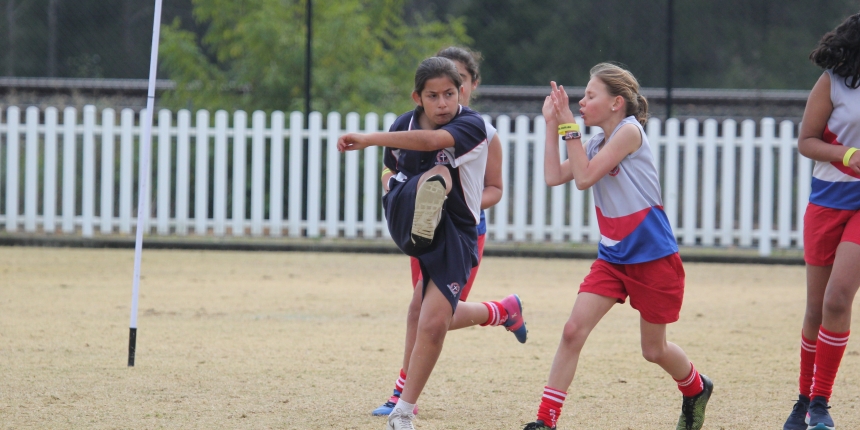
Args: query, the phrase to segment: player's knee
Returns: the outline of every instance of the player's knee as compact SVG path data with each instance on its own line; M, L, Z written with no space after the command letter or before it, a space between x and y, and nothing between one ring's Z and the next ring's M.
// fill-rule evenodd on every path
M660 363L665 353L665 347L658 345L642 345L642 354L644 359L649 362L654 363Z
M824 297L823 310L825 314L832 315L841 315L850 312L854 296L850 292L850 288L839 288L839 286L828 286L828 290Z
M449 321L438 315L433 315L421 319L418 328L419 332L425 335L431 342L438 343L443 343L446 332L448 331Z
M562 344L570 348L581 349L587 338L589 331L575 322L571 321L567 321L565 324L562 335Z

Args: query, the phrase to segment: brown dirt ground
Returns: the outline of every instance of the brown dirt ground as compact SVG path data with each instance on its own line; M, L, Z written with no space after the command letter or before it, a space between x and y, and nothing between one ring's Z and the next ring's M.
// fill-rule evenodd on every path
M143 257L136 367L126 367L134 251L0 247L0 428L190 428L383 429L383 420L369 415L389 394L401 362L406 304L410 297L408 266L404 256L343 254L188 251L145 251ZM688 289L680 322L669 327L669 338L683 347L699 369L715 380L715 393L709 406L705 429L780 428L796 396L799 332L805 297L804 267L703 264L686 264ZM501 328L473 327L449 334L440 360L420 400L419 429L519 429L534 416L560 334L590 261L488 258L484 262L470 300L499 299L514 291L523 297L530 341L523 346ZM640 357L637 312L621 304L609 312L588 341L559 428L674 429L681 397L668 375ZM840 429L860 429L860 342L850 342L836 384L832 413Z

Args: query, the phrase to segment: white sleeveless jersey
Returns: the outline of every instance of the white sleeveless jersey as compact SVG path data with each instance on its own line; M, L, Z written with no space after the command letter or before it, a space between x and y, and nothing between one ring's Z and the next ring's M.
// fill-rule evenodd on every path
M639 129L642 140L641 146L634 152L624 158L622 162L592 186L601 238L597 258L616 264L631 264L652 261L678 252L677 243L663 208L661 190L653 156L646 134L640 123L632 115L621 121L609 137L609 141L621 127L627 124L633 124ZM605 133L601 132L591 137L586 145L586 153L590 161L595 157L605 140Z
M860 177L849 168L844 166L841 161L827 162L816 161L814 166L810 197L809 201L817 205L835 209L850 210L860 210ZM826 70L830 77L830 95L833 106L833 110L825 128L822 138L827 143L860 149L860 89L852 89L846 85L845 78L835 74L830 70Z

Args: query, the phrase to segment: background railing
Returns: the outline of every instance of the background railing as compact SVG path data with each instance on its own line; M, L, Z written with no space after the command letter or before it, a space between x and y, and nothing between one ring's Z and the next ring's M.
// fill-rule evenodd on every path
M377 238L389 235L380 206L381 147L342 154L336 151L336 139L344 132L386 130L397 116L369 114L362 119L357 113L326 115L314 111L306 120L302 114L252 112L249 125L247 112L197 112L160 110L154 120L151 165L151 211L146 232L160 235L259 236ZM774 246L781 249L802 248L802 221L809 194L812 162L796 152L796 123L765 118L761 122L726 120L650 120L645 128L657 159L663 191L664 207L680 244L687 245L757 247L761 255L771 255ZM35 108L8 107L0 126L0 224L9 232L80 234L85 237L109 234L131 235L136 222L138 166L141 155L139 113L129 109L119 112L87 105L80 116L77 109ZM544 120L500 115L493 120L504 146L504 194L500 203L487 211L489 241L596 243L600 238L590 191L578 191L571 184L550 188L543 182Z

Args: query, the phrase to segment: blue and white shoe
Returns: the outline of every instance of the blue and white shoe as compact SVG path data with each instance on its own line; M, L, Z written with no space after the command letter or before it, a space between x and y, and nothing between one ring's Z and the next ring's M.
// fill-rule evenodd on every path
M815 396L810 402L806 420L808 425L806 430L835 430L835 425L828 411L830 408L825 398L820 396Z
M395 398L399 398L402 393L398 390L394 390L391 398L382 405L372 411L372 416L386 416L390 415L396 405L396 401ZM413 415L417 415L418 411L417 404L413 411Z
M502 325L509 331L513 332L517 340L521 343L525 343L527 339L527 330L522 313L523 311L522 303L518 295L512 294L504 299L500 302L505 309L508 315L506 322Z
M807 430L808 426L806 421L807 413L809 408L810 400L807 396L800 394L799 395L798 399L793 407L793 409L786 421L782 430Z

